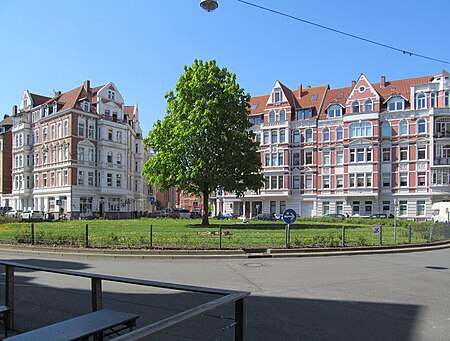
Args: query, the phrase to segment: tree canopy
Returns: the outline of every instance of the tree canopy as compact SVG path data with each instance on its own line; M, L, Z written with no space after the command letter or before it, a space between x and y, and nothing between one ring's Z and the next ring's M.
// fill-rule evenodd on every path
M185 66L184 73L179 79L174 90L166 93L167 109L164 119L157 121L144 142L148 148L154 151L155 155L148 160L144 166L143 173L150 183L160 185L161 191L175 186L186 192L202 195L204 212L202 224L208 225L208 206L209 196L212 191L219 190L234 192L241 196L247 189L256 190L262 188L263 178L260 172L261 162L257 144L252 139L252 133L248 129L252 126L248 121L250 95L245 93L236 81L236 75L223 68L219 68L214 60L208 61L195 60L192 66Z

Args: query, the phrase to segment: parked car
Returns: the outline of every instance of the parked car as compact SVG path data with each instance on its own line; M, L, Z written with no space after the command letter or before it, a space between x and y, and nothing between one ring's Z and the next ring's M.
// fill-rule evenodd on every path
M4 216L6 212L10 211L11 209L12 211L12 207L6 206L3 207L2 205L0 208L0 215Z
M337 213L333 214L325 214L321 217L324 218L345 218L345 215L341 214L336 214Z
M155 214L156 218L164 218L169 217L170 210L168 209L164 209L157 211Z
M269 213L260 213L253 218L256 220L264 220L271 221L275 219L274 215Z
M174 211L169 214L169 217L176 219L183 218L181 219L190 218L190 212L188 209L180 208L175 208Z
M201 218L202 216L201 212L199 208L195 208L191 211L190 216L190 218L195 219L197 218Z
M42 212L41 211L33 210L25 210L20 216L20 220L25 221L40 221L44 220L44 216Z
M7 211L5 214L6 217L18 218L22 214L22 210L10 209L12 210Z
M373 214L369 217L371 218L376 219L387 219L388 217L388 215L383 213L381 214Z

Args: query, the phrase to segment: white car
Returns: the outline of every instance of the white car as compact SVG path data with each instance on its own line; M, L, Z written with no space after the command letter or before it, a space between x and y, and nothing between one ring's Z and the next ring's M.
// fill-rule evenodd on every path
M33 210L25 210L20 216L20 220L25 221L25 220L30 221L40 221L44 220L44 216L42 212L41 211Z
M8 211L5 214L6 217L11 217L16 218L21 217L19 216L23 213L22 212L21 210L12 209Z

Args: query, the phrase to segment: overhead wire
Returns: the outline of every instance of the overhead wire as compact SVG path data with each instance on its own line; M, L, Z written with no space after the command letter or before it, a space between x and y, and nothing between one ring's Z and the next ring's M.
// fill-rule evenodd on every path
M276 14L282 16L298 21L314 26L330 31L362 41L389 49L411 56L413 56L429 60L447 64L450 64L450 62L443 60L405 50L391 45L384 44L374 40L369 39L356 35L336 29L328 26L323 25L307 20L282 12L266 7L259 5L243 0L237 0L238 2Z

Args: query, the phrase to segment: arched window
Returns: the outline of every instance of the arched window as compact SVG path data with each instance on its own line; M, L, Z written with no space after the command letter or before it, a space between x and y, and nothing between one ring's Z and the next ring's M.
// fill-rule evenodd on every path
M300 143L300 132L298 130L294 130L296 131L293 131L292 136L292 143Z
M424 93L420 93L417 97L417 109L422 109L426 108L426 97Z
M351 124L349 128L349 132L350 138L357 137L372 136L372 124L369 122L364 122L360 123L355 123Z
M364 107L364 111L373 111L373 103L371 99L367 99L365 102Z
M430 107L435 108L436 106L436 93L434 92L433 91L430 95Z
M275 122L276 116L274 111L272 110L269 114L269 122Z
M425 119L421 119L417 120L417 133L420 134L427 132L426 131L426 123Z
M343 129L342 127L338 127L336 130L336 140L343 140Z
M305 134L305 141L308 142L312 142L313 136L313 134L312 129L306 129Z
M281 121L285 121L286 119L286 111L283 109L282 109L279 114L279 120Z
M323 141L329 141L330 139L330 130L328 128L324 128L323 131Z
M383 122L382 125L382 136L385 137L391 137L392 133L391 126L389 122Z
M285 134L285 130L280 130L280 143L284 143L286 141Z
M360 105L358 101L354 101L352 104L352 113L359 113L360 111Z
M402 120L399 124L399 135L407 135L408 133L408 122L406 120Z

